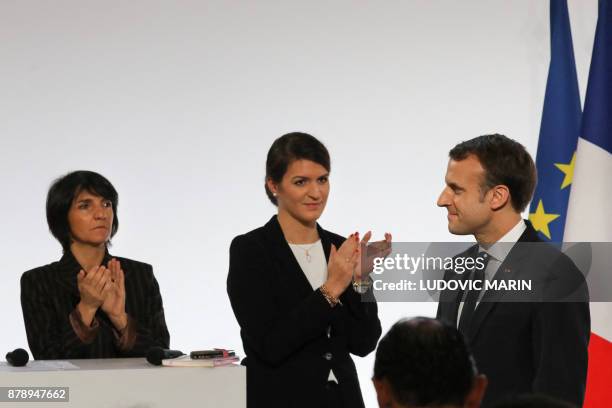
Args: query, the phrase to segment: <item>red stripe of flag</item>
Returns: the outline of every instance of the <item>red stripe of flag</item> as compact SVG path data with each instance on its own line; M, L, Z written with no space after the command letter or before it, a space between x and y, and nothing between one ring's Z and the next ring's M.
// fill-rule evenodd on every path
M587 389L583 408L596 408L609 407L612 400L612 363L612 342L609 341L591 332L589 348L589 360L587 380Z

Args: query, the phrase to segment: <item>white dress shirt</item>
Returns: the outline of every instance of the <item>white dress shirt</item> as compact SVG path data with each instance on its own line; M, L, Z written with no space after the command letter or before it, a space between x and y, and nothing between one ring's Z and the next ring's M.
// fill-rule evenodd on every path
M327 267L327 263L321 240L318 240L317 242L309 244L296 244L288 243L291 249L302 270L314 291L326 282L328 274ZM338 383L338 381L333 372L333 370L330 370L328 380ZM332 328L328 326L327 331L327 336L330 337L330 330Z

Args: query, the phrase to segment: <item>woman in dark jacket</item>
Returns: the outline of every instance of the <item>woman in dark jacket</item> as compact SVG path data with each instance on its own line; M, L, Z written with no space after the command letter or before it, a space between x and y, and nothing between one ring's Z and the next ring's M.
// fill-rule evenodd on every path
M110 182L100 174L88 171L74 171L55 181L48 192L46 211L50 230L63 247L63 256L59 261L25 272L21 279L21 303L29 346L35 359L66 359L131 357L144 356L149 348L154 346L169 347L169 334L166 326L161 295L150 265L125 258L111 257L107 248L119 225L117 214L118 194Z
M364 356L374 350L381 333L381 328L366 266L363 274L360 255L370 237L368 232L361 242L356 232L346 239L322 228L316 223L325 207L329 191L330 158L326 148L313 136L301 133L291 133L278 138L269 149L266 166L266 193L279 210L264 226L234 238L230 250L230 265L227 286L232 308L240 326L246 358L243 362L247 367L247 399L249 407L364 407L355 366L349 354ZM378 256L385 256L389 251L391 236L386 233L386 240L378 243Z

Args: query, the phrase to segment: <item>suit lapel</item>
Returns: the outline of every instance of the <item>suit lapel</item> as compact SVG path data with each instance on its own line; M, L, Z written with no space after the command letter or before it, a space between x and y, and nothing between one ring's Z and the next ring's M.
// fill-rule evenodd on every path
M279 262L280 269L284 279L293 287L289 290L297 290L301 296L305 296L309 294L313 291L312 287L307 279L284 236L281 228L276 216L273 216L264 228L266 238L273 249L274 255Z
M58 263L58 273L59 277L58 282L64 289L68 291L73 298L78 299L80 296L77 284L77 275L81 268L81 267L70 251L66 251Z
M530 242L539 241L536 233L530 223L526 220L527 228L517 242L512 248L508 255L499 267L495 274L493 281L505 281L518 279L522 271L528 270L528 259L533 246L526 244ZM474 313L469 330L469 338L473 341L476 337L484 321L496 306L499 302L503 300L504 293L500 292L486 291Z
M458 311L464 292L459 288L452 290L445 290L440 293L439 305L440 311L438 318L442 319L450 324L457 326ZM452 270L446 270L444 278L445 281L454 280L458 280L463 281L469 278L469 272L460 274L455 272ZM479 246L475 245L455 256L458 257L475 257Z
M450 324L457 325L458 309L463 292L458 289L453 291L442 291L440 294L440 298L439 302L440 312L438 317L442 320L446 321ZM455 279L454 276L449 274L445 281ZM462 277L461 280L465 279L465 277Z
M328 232L322 228L317 223L317 228L322 245L325 256L327 262L329 262L329 258L331 249L331 244L333 243L331 239L330 234L326 233Z

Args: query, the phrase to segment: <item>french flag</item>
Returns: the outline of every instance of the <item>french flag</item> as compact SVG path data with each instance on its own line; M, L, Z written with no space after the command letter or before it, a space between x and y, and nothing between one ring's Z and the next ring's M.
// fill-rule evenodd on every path
M612 0L599 0L599 12L582 120L581 133L578 140L572 186L569 201L564 236L564 242L612 242L612 143ZM586 395L584 407L612 407L612 387L610 383L612 376L612 302L592 302L591 307L592 331L589 348L589 363ZM612 269L608 278L612 280Z

